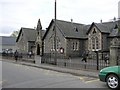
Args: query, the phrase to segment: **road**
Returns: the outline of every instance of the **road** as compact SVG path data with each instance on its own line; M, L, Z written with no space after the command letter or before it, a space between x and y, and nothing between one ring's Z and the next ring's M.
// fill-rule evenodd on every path
M62 73L48 70L32 67L22 65L15 63L2 62L2 81L0 81L2 83L2 87L5 88L106 88L108 87L104 84L106 83L100 82L98 78L94 78L81 76L74 76L70 74Z

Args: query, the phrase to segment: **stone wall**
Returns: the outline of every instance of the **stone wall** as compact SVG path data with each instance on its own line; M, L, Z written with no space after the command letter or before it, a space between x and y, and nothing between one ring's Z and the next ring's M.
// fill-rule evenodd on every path
M114 66L119 64L120 56L119 58L120 54L120 51L119 53L120 49L120 40L117 38L113 38L112 42L111 40L110 54L110 66Z

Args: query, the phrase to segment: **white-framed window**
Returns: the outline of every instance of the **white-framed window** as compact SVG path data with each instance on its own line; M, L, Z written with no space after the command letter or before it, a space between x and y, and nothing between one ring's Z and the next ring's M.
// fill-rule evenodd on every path
M79 42L76 42L76 50L79 50Z
M93 50L99 50L100 48L100 43L98 42L100 42L98 37L96 36L97 37L92 37L91 40L92 45L91 43L92 47L91 45L92 49Z
M79 50L79 42L78 41L74 41L72 44L72 49L75 51Z
M61 46L61 43L59 37L57 35L56 42L56 46L58 52Z
M92 49L95 49L95 38L94 37L91 39L92 43L91 41L92 45L91 43L92 47L91 45Z
M73 41L73 50L75 50L75 43Z
M100 49L99 44L99 40L97 36L96 38L96 49Z
M55 43L54 36L49 39L51 48L51 51L55 51ZM58 52L60 48L61 47L61 43L59 37L56 37L56 48Z

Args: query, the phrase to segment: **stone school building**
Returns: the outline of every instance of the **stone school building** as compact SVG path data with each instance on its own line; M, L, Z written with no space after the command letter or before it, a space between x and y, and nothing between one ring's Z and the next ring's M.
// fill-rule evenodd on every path
M19 52L25 54L29 54L27 53L31 52L36 55L40 55L42 53L41 50L43 51L42 48L43 44L42 46L42 38L45 32L46 31L41 29L43 28L40 27L41 24L39 19L38 24L36 29L28 28L24 28L23 26L20 30L19 34L16 40L17 45L18 49Z
M118 21L112 22L108 22L102 23L104 22L98 23L94 23L94 22L90 25L88 25L77 23L65 21L59 20L56 21L57 26L56 31L56 43L57 53L58 55L61 54L61 49L63 49L63 53L62 54L66 55L64 56L69 56L73 57L78 56L82 56L82 55L85 51L89 51L89 53L92 53L93 51L108 52L109 52L110 48L110 46L112 39L117 38L120 40L120 30L118 28ZM54 24L55 24L54 20L52 20L43 38L44 44L44 53L54 53L55 49L54 46Z
M55 33L55 21L54 19L52 20L51 21L47 29L48 30L42 30L42 26L40 20L39 18L38 22L37 27L36 29L25 28L21 28L20 32L18 36L17 41L18 48L20 52L29 53L27 52L31 51L36 55L43 55L47 54L50 55L55 53L55 39L56 41L56 48L58 57L61 54L68 57L78 57L82 56L83 53L87 51L91 54L95 51L104 52L110 52L110 48L111 42L114 38L117 38L120 42L120 31L118 23L119 21L106 22L96 23L92 22L94 23L88 25L77 23L60 20L56 20L56 36Z

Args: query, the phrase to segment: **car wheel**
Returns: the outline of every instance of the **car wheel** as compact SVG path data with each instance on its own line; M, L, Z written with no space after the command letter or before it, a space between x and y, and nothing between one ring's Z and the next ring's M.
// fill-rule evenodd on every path
M111 75L107 76L106 82L108 87L112 89L115 89L119 87L120 86L120 82L119 78L115 75L113 74L109 74Z

